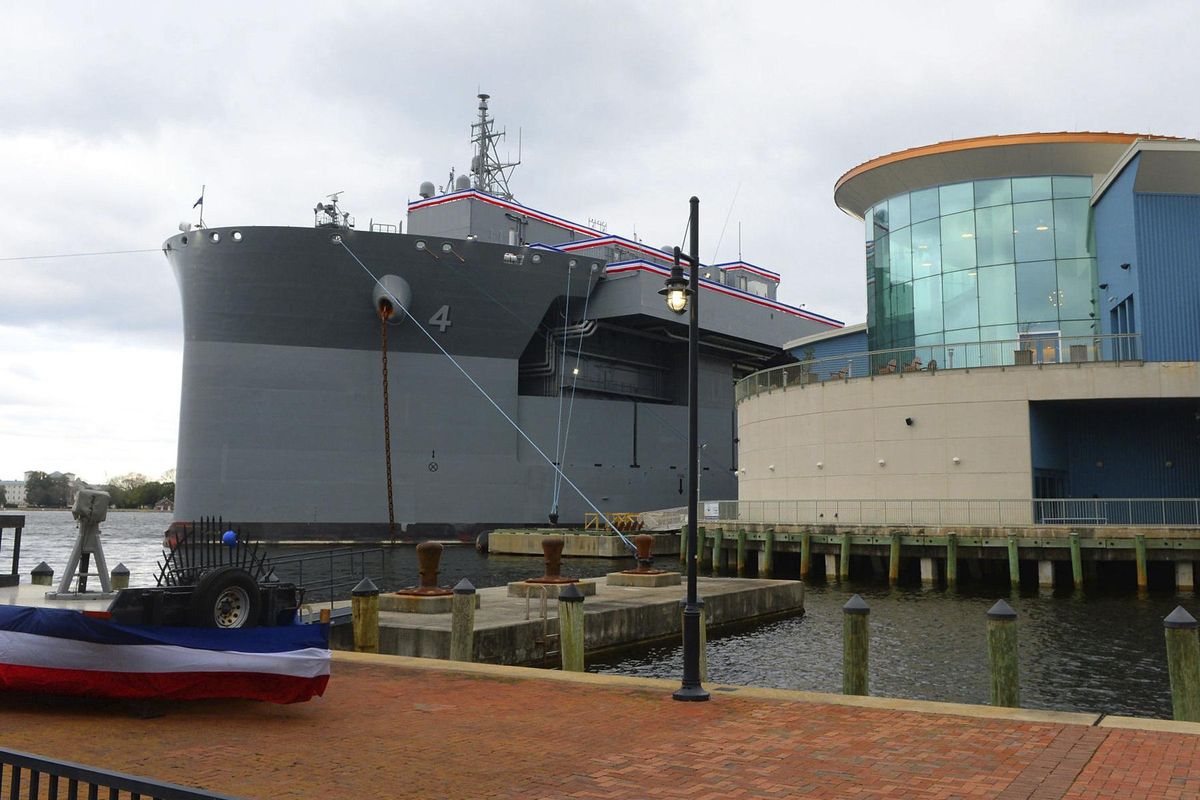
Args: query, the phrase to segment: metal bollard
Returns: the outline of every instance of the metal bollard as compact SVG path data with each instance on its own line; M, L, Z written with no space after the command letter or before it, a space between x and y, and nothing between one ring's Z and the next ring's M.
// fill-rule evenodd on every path
M584 596L574 584L569 584L558 595L560 646L562 671L584 672Z
M352 591L352 624L355 650L358 652L379 653L379 589L368 577L364 577Z
M868 695L869 638L868 625L869 607L859 595L855 593L843 607L844 616L843 635L843 693L847 695Z
M1178 721L1200 722L1200 641L1197 637L1197 620L1180 605L1164 619L1169 675L1172 698L1173 718Z
M118 563L118 565L111 570L110 577L110 582L111 588L114 592L123 589L128 588L130 580L130 570L122 563Z
M450 647L450 660L469 662L473 661L474 626L476 589L467 578L463 578L453 589Z
M992 706L1020 707L1018 657L1018 641L1016 624L1017 614L1006 601L1000 599L987 611L988 655L990 679L990 697Z
M38 564L30 573L31 581L32 585L53 585L53 569L43 561Z

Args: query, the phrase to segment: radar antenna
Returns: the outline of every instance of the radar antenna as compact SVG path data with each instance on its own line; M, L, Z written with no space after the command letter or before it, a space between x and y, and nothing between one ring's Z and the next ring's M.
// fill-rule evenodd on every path
M514 162L502 162L498 156L497 141L506 137L506 130L495 132L493 128L494 120L488 116L488 93L479 93L479 121L472 124L472 143L474 150L471 166L472 181L475 189L512 200L513 196L509 188L508 182L514 170L521 162L520 136L518 146L518 159Z

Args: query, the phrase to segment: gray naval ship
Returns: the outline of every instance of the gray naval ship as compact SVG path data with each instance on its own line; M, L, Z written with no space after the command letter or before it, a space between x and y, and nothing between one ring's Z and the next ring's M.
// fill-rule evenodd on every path
M438 190L427 181L408 205L407 227L374 223L360 230L334 196L316 205L313 227L187 227L162 245L180 288L185 334L175 517L179 522L217 514L266 539L469 538L484 530L504 526L581 524L587 511L632 512L684 505L687 470L687 318L668 311L659 293L672 261L666 250L610 234L596 221L580 224L515 201L508 184L516 164L501 161L487 95L481 95L472 133L472 169ZM740 260L702 267L700 369L701 497L736 497L737 443L734 380L783 357L782 343L843 323L775 300L779 274ZM387 358L387 420L383 400L385 351Z

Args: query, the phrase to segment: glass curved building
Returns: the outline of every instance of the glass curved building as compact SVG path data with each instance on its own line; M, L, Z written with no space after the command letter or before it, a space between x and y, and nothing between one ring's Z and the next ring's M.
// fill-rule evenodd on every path
M909 348L949 367L1011 363L1014 351L1024 349L1038 363L1063 360L1070 342L1082 342L1098 330L1095 246L1090 223L1094 176L1103 175L1116 158L1136 137L1122 134L1033 134L963 140L910 150L876 159L851 170L839 181L834 195L841 208L865 220L868 348L873 351Z

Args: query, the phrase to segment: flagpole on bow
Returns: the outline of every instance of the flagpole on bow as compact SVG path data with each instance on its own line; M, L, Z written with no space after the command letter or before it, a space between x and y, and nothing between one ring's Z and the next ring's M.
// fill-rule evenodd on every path
M206 189L206 185L202 185L202 192L200 197L193 206L193 208L199 205L200 211L199 228L204 229L203 213L204 209L204 198Z

